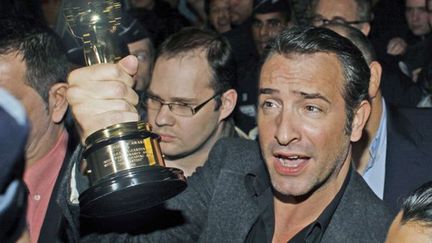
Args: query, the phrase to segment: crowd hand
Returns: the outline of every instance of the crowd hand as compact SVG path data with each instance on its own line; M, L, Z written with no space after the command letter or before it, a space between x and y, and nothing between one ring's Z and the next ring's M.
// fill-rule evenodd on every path
M118 123L136 121L140 118L135 107L139 100L138 96L133 90L134 80L132 76L137 73L138 61L134 56L127 56L119 61L117 64L98 64L77 69L70 73L68 79L69 87L67 91L67 98L81 137L82 144L87 137L96 131Z
M407 44L406 41L399 37L395 37L390 40L387 46L387 52L388 54L396 56L397 55L403 55L405 52L407 48Z

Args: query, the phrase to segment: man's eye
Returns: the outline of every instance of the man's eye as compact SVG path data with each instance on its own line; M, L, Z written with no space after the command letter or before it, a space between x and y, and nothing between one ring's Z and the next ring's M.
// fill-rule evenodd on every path
M308 105L305 107L306 111L315 113L322 112L322 108L321 110L319 107L311 105Z
M277 108L277 104L275 102L271 101L265 101L262 103L262 107L265 109L273 108Z
M273 21L269 23L269 27L274 28L278 27L282 24L281 23L280 21Z

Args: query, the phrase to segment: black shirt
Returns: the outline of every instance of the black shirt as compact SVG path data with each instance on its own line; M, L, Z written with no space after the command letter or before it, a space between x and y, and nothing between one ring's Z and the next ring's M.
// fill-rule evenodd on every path
M252 243L272 242L274 227L274 211L272 187L271 188L270 179L266 170L259 170L257 169L248 174L246 178L246 188L253 193L257 200L258 206L261 213L257 220L252 227L247 237L245 242ZM350 178L350 171L349 171L340 190L333 199L316 220L304 228L293 237L289 242L292 243L311 243L320 242L324 233L328 226L334 213L335 212L344 193Z

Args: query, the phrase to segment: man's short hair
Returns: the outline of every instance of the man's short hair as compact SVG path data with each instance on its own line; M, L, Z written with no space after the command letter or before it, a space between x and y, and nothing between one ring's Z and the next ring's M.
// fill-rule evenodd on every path
M236 67L231 48L227 40L221 35L215 32L192 27L190 28L186 28L170 36L167 40L162 43L158 52L158 58L162 57L169 58L186 55L190 52L200 50L205 51L207 59L212 75L210 82L211 87L214 89L215 93L222 93L235 86L236 78Z
M408 223L418 223L423 226L432 227L432 181L431 181L424 184L410 194L408 198L404 202L402 206L402 212L401 225Z
M66 82L67 74L69 70L69 66L62 43L59 37L48 27L34 19L19 17L14 17L2 16L0 19L0 55L15 53L21 56L26 66L26 80L28 85L37 91L44 100L48 103L49 91L53 84L60 82Z
M368 99L368 92L370 76L370 71L368 66L359 49L349 40L328 29L311 27L305 28L297 27L293 27L282 32L278 38L274 40L269 51L266 59L275 54L282 55L288 57L292 55L308 55L318 53L324 53L335 54L342 65L345 82L342 94L345 102L347 117L346 125L345 129L347 134L351 134L351 126L355 111L361 101Z
M258 14L262 14L273 13L277 12L282 14L287 22L291 20L291 8L289 3L285 0L279 0L273 1L267 0L263 0L255 4L253 11L253 15Z
M357 11L358 19L356 20L363 21L367 21L369 22L373 20L372 8L372 4L371 0L354 0L356 3L357 7ZM312 12L314 12L320 0L312 0L311 2L312 16L314 13Z

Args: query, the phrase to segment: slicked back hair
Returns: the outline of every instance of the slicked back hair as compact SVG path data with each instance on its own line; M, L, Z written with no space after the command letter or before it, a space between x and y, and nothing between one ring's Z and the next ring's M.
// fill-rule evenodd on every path
M424 184L410 194L408 198L404 202L402 206L402 213L401 224L403 225L410 222L413 223L417 223L423 226L432 227L432 181L431 181Z
M346 134L351 134L351 127L355 112L362 101L368 99L368 92L370 76L370 71L368 66L360 51L352 42L347 39L328 29L311 27L293 27L282 32L279 37L274 40L268 53L266 59L267 60L273 55L278 54L288 58L294 55L309 55L317 53L327 53L336 55L339 61L343 71L344 83L342 93L345 103L346 111L347 115L345 128Z

